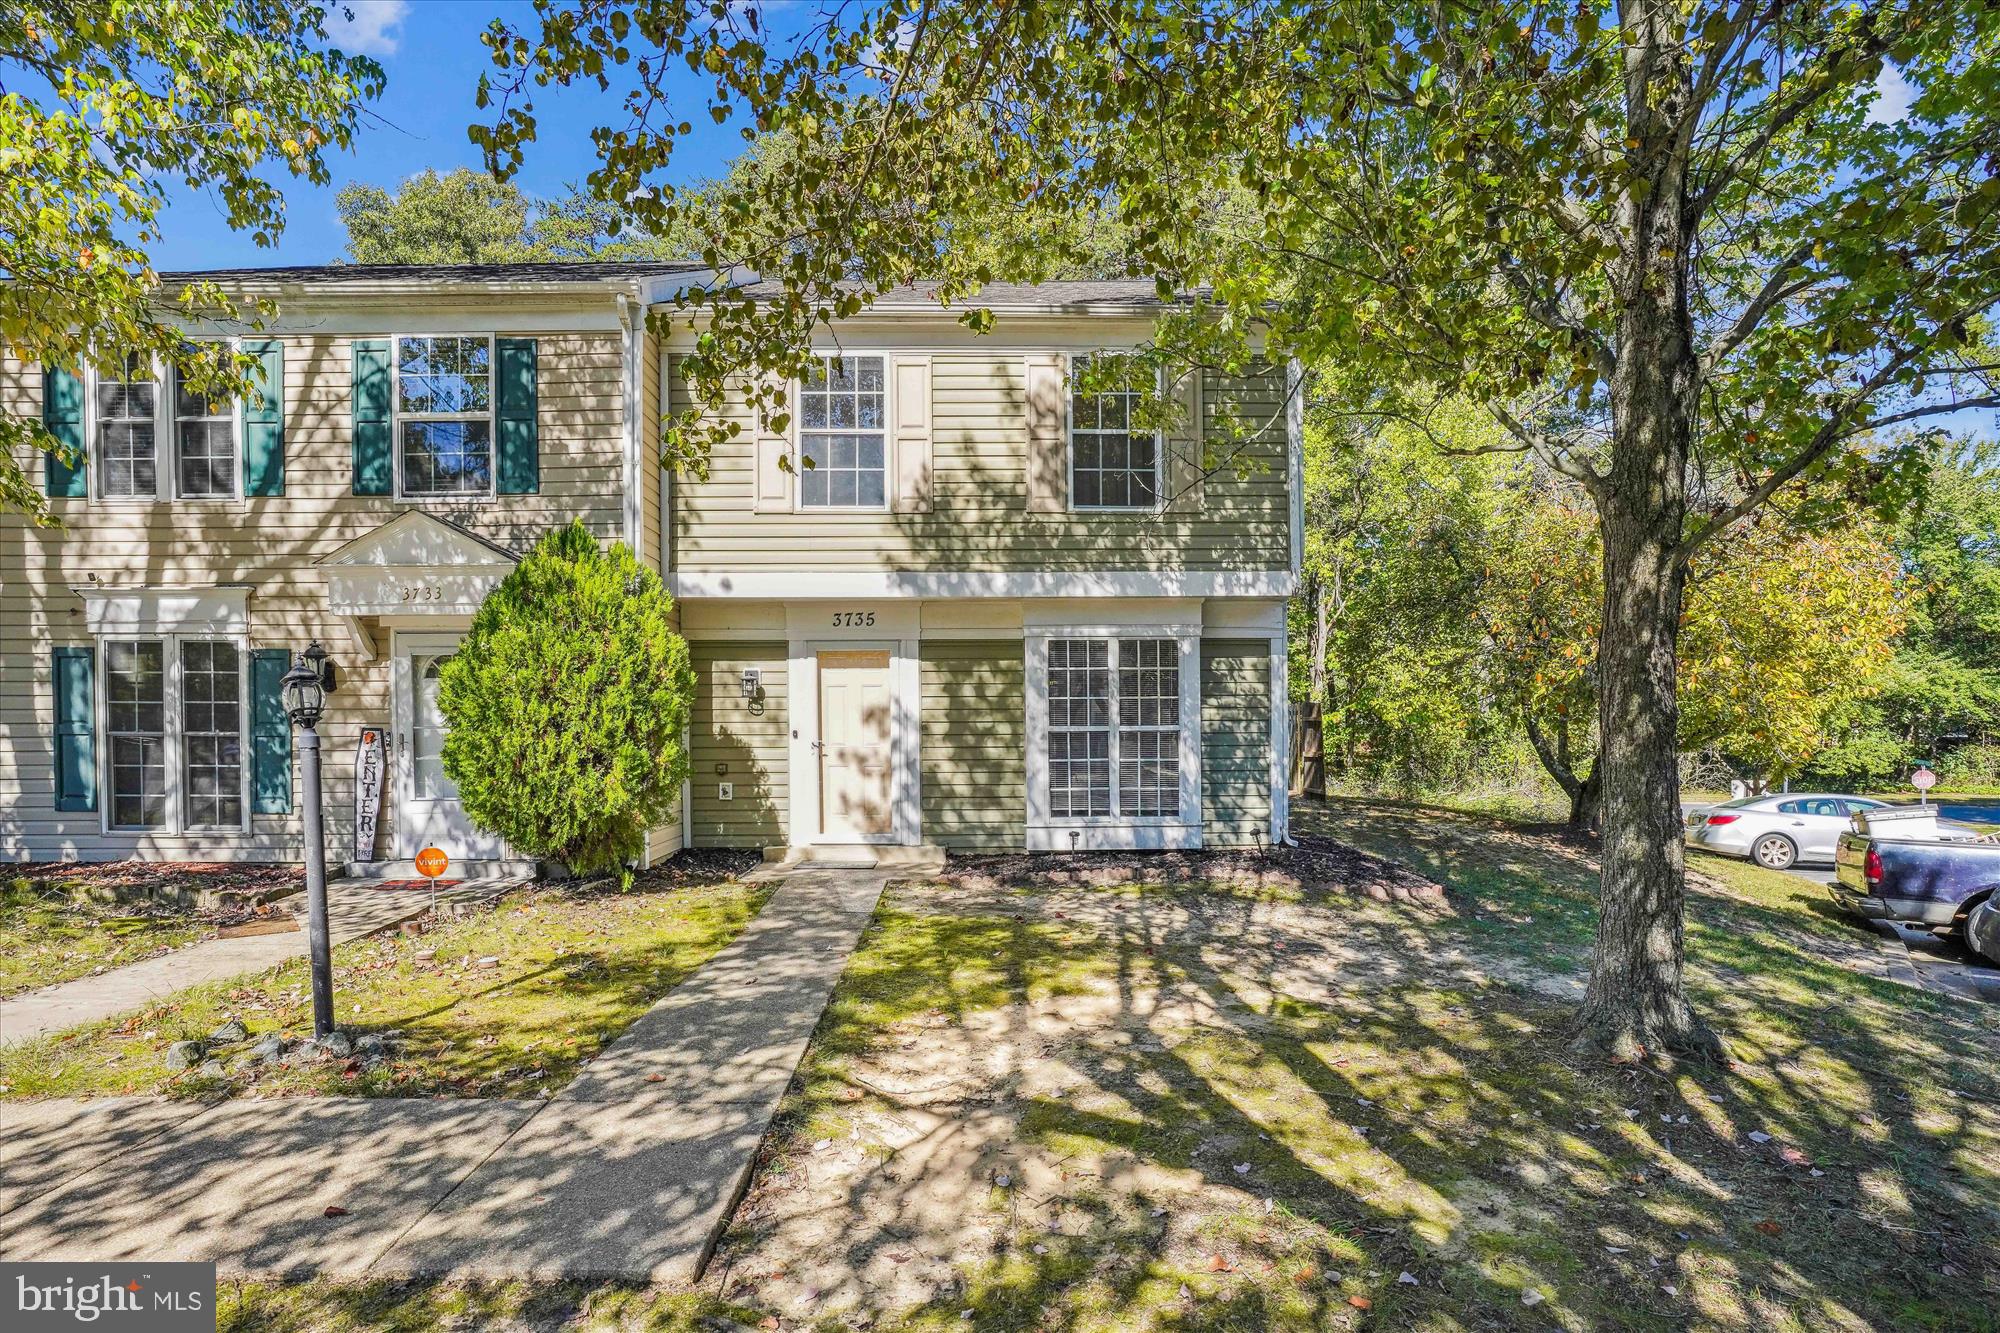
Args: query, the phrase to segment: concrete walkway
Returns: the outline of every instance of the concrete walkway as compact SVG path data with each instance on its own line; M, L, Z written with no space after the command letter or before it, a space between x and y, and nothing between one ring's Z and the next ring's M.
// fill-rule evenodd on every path
M237 1101L204 1106L140 1099L0 1105L0 1259L212 1259L228 1274L525 1276L685 1281L697 1276L748 1181L758 1145L890 871L808 870L788 875L744 934L642 1017L557 1096L540 1102L313 1099Z
M262 971L306 953L303 892L278 901L299 918L300 930L272 934L206 940L133 964L0 1000L0 1045L31 1040L42 1035L144 1008L179 990L204 983ZM329 886L328 911L331 941L335 946L390 928L431 908L432 894L427 888L379 888L363 882L337 881ZM439 901L465 902L483 900L513 887L513 881L484 881L441 888Z

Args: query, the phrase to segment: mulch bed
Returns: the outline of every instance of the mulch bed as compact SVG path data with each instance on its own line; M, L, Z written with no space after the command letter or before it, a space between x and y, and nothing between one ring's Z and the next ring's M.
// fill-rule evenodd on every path
M634 889L658 890L712 884L718 881L737 879L764 863L761 852L751 849L703 849L687 848L677 852L668 860L635 874Z
M990 890L1027 885L1046 887L1107 887L1139 881L1170 884L1221 883L1244 887L1295 890L1308 895L1357 895L1377 901L1449 910L1445 888L1406 866L1321 835L1299 835L1296 846L1249 849L952 855L938 880L955 887Z

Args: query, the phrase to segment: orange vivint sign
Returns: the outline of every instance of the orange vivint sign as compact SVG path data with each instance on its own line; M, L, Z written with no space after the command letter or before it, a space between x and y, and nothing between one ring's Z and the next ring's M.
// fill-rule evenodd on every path
M420 850L414 858L414 867L420 874L434 879L443 875L448 867L449 863L448 855L434 845Z

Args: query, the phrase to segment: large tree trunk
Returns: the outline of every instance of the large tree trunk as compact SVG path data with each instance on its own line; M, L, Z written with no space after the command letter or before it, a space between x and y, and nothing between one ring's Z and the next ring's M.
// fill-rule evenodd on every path
M1297 760L1292 789L1312 797L1324 798L1326 793L1326 769L1324 749L1324 706L1327 695L1327 655L1329 642L1332 596L1316 576L1309 583L1309 611L1310 619L1308 675L1308 699L1300 715L1297 743L1294 750Z
M1580 1045L1624 1060L1667 1051L1717 1053L1719 1044L1693 1012L1684 987L1685 874L1681 841L1677 749L1676 649L1685 578L1678 551L1687 505L1687 476L1699 379L1688 293L1694 222L1687 204L1687 146L1676 139L1691 93L1685 53L1673 41L1671 8L1641 3L1625 10L1628 131L1649 179L1629 189L1619 218L1624 257L1617 276L1622 299L1610 386L1612 438L1610 465L1595 490L1603 541L1604 604L1599 653L1599 710L1603 840L1599 922L1591 977L1580 1017Z

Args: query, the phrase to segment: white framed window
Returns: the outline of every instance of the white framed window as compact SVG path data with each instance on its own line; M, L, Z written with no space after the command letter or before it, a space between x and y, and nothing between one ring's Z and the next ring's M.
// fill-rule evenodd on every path
M149 362L129 355L122 364L97 370L91 398L94 414L93 431L101 497L119 499L157 499L161 490L158 451L158 398L154 373Z
M1046 643L1046 728L1047 814L1053 820L1178 820L1182 813L1182 751L1185 738L1182 669L1183 644L1179 638L1129 637L1050 637Z
M107 721L106 733L109 741L109 818L111 827L133 829L162 828L168 824L166 777L166 676L164 646L161 640L119 640L104 644Z
M86 403L90 485L97 500L156 503L176 500L232 500L240 498L240 417L234 402L211 402L187 390L176 368L133 355L114 365L88 367Z
M249 769L246 758L249 689L247 648L238 638L196 634L102 639L104 732L110 750L105 770L105 824L108 830L176 833L191 830L249 831Z
M408 498L492 495L494 488L494 347L491 335L415 335L396 338L394 411L397 496Z
M1068 421L1069 493L1072 510L1119 510L1152 511L1159 507L1162 490L1162 442L1159 432L1135 425L1146 392L1136 379L1086 391L1081 382L1092 358L1082 355L1071 360Z
M1048 717L1047 738L1049 809L1054 818L1079 819L1108 816L1112 810L1112 754L1110 646L1107 640L1059 639L1049 641L1047 668Z
M799 508L880 510L888 508L888 416L887 359L884 355L819 355L796 388L800 415L798 484Z
M183 807L186 828L241 827L244 816L245 781L244 760L245 694L242 655L236 643L225 640L180 639Z
M1172 639L1122 639L1118 641L1119 664L1115 686L1118 716L1115 738L1118 763L1115 781L1119 813L1125 817L1164 818L1179 814L1180 694L1179 643Z
M171 404L177 492L181 498L194 499L234 498L238 495L237 462L240 452L237 430L238 415L231 402L207 400L188 389L177 369L171 372L173 391Z

